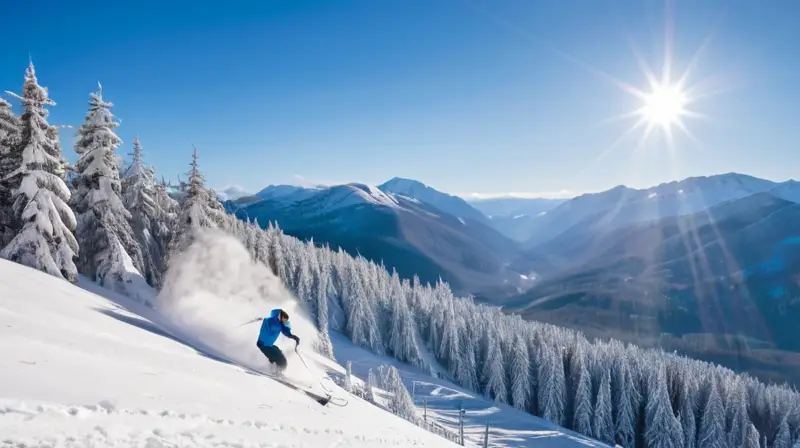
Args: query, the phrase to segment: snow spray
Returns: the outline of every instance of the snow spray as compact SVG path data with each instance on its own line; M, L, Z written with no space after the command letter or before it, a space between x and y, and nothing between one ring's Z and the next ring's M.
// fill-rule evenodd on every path
M319 337L318 331L302 305L284 286L280 279L265 265L254 260L240 241L232 236L216 229L198 229L193 242L186 250L174 256L167 271L163 287L153 306L172 330L188 343L208 355L231 361L254 370L269 371L269 362L255 345L261 321L255 318L268 316L272 309L281 308L289 314L292 331L301 338L301 351L306 347L312 347ZM310 381L314 379L295 354L295 342L281 335L276 343L286 355L289 364L284 374L297 379ZM243 326L243 322L254 322Z

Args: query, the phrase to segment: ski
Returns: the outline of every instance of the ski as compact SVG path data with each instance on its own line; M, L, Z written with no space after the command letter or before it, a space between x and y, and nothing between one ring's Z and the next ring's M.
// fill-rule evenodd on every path
M265 375L272 379L284 385L300 392L302 392L319 403L320 405L325 406L329 403L331 399L331 395L326 395L324 396L316 393L297 385L290 382L282 378L270 375Z
M329 395L324 395L313 392L307 389L306 387L295 384L288 380L284 377L280 377L276 375L245 367L237 364L241 368L250 373L267 377L290 388L303 393L313 399L322 406L326 406L330 402L332 397Z

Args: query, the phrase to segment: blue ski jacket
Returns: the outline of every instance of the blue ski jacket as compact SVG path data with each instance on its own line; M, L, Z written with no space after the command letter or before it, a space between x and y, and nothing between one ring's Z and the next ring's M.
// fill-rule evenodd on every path
M266 346L270 346L274 345L278 338L280 333L282 333L287 337L292 337L290 322L281 323L279 317L280 309L273 309L270 314L269 317L262 320L261 328L257 341Z

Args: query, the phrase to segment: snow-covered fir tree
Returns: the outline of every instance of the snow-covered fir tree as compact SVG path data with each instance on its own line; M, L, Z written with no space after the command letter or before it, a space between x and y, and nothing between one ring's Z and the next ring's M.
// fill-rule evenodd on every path
M376 394L375 390L379 387L378 380L377 376L371 367L368 371L367 380L366 384L368 401L375 403L376 401Z
M4 185L11 189L12 237L0 253L2 257L74 282L78 275L74 259L79 250L77 241L73 233L76 223L74 214L67 204L70 198L70 192L64 180L64 175L66 163L62 155L57 129L47 123L48 112L44 106L56 105L48 96L47 89L39 86L32 61L26 71L22 96L13 95L22 102L23 111L20 118L19 165L5 173Z
M570 428L582 434L592 434L591 422L592 418L592 387L590 373L587 364L587 360L584 352L582 343L578 343L574 352L572 360L572 370L570 379L574 393L574 397L572 409L572 420Z
M485 387L483 393L488 397L499 403L508 403L508 391L506 383L506 379L505 364L500 342L493 332L488 332L487 356L485 362L482 376Z
M680 404L680 421L683 430L684 448L696 448L697 430L696 416L697 406L697 385L695 378L684 378L683 391Z
M385 384L386 389L391 395L389 406L390 410L395 414L405 419L416 423L418 418L413 400L403 382L396 367L392 366L387 366Z
M698 448L722 448L727 446L726 434L724 429L725 421L725 415L721 397L717 387L713 379L709 379L709 393L705 407L702 414L701 423L698 433Z
M21 124L19 118L14 114L10 103L0 97L0 249L5 246L13 235L14 229L12 207L12 195L16 187L6 176L21 165L21 148L19 144L21 137Z
M81 273L102 285L123 292L133 267L140 275L144 270L142 252L129 222L131 216L121 200L122 189L117 162L116 150L123 141L113 131L119 126L110 110L113 105L102 98L102 86L98 85L98 92L90 94L89 109L84 122L78 130L78 138L73 148L80 157L75 165L77 175L74 180L71 204L77 215L77 237L81 250L78 262Z
M422 366L421 356L416 342L415 329L412 316L410 311L408 305L399 276L394 271L388 286L389 290L386 296L390 302L389 322L387 326L389 330L388 343L392 354L397 359L415 366Z
M183 198L180 204L178 215L171 232L171 236L167 251L164 257L164 268L169 269L169 261L174 253L185 250L195 239L195 231L199 228L224 228L229 221L222 206L212 191L206 188L204 176L199 168L197 149L195 148L193 154L191 168L188 174L188 181L183 189Z
M510 370L511 382L510 386L511 392L511 399L513 406L520 410L524 410L528 409L530 392L530 364L527 344L523 340L521 334L516 334L514 340L513 350L510 356L511 362Z
M563 425L565 416L566 394L564 368L561 355L557 345L548 347L543 347L538 358L539 370L538 382L539 388L538 404L541 415L543 418L559 425Z
M650 372L648 384L648 398L645 413L645 429L644 438L647 448L680 448L683 444L683 433L679 422L672 411L668 389L665 368L663 363L657 362L656 369Z
M142 273L151 286L158 285L160 278L161 266L165 247L163 242L158 241L158 237L164 237L164 229L159 228L161 218L164 212L158 209L160 205L156 200L156 183L154 170L144 164L141 144L137 135L134 140L131 162L125 170L121 182L123 202L130 214L130 223L142 254L143 269Z
M614 436L614 430L610 373L606 371L602 374L602 378L596 398L594 407L592 424L593 430L593 436L598 440L611 444L615 443Z
M613 378L616 382L615 396L614 401L615 423L615 441L623 446L633 446L635 439L636 431L637 411L639 407L639 395L632 376L629 360L627 356L622 355L617 363L617 369ZM616 353L624 354L628 353L623 349Z

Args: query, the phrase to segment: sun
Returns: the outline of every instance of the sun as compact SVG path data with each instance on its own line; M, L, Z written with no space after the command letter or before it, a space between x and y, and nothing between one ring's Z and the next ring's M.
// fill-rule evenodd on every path
M688 112L685 107L689 102L686 93L677 85L663 85L657 84L653 86L651 93L642 94L643 105L639 112L642 118L650 126L656 125L665 130L669 130L674 125L681 125L681 120Z

